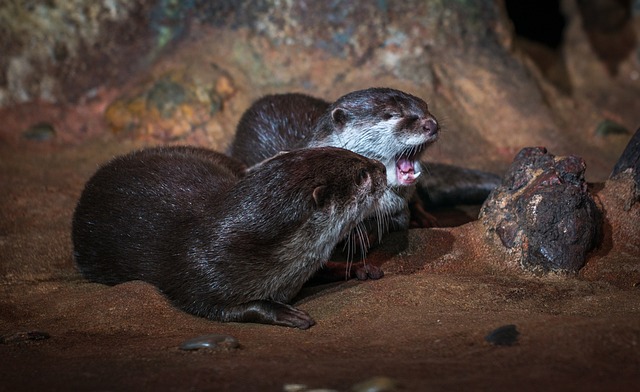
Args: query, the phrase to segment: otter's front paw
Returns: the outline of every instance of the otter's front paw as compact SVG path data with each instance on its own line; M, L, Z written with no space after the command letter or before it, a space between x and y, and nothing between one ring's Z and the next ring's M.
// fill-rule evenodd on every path
M255 300L239 305L225 308L220 318L223 321L259 323L283 326L303 329L307 329L314 325L315 321L305 312L287 304L266 300Z
M371 264L367 264L363 263L354 268L355 275L358 280L363 280L372 279L374 280L382 278L384 274L383 270L378 266Z
M284 304L278 304L282 306L275 311L275 315L274 324L302 329L307 329L316 324L315 322L307 313L292 306Z

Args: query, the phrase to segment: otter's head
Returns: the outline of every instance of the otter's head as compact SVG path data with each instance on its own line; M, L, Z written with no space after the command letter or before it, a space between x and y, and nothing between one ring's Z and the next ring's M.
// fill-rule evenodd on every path
M387 189L386 170L380 162L341 148L324 147L294 150L279 154L249 169L245 182L261 184L252 196L252 203L264 204L259 211L270 211L264 219L273 219L282 225L283 231L306 225L317 235L323 236L312 240L323 244L329 253L335 244L367 216L376 210L379 200ZM270 224L271 231L276 228L275 224Z
M428 146L437 140L440 128L436 119L429 111L426 102L419 98L403 92L387 88L371 88L350 93L338 99L323 116L319 122L313 145L327 145L345 148L373 159L379 160L385 165L388 184L395 186L407 186L415 184L421 172L420 157Z

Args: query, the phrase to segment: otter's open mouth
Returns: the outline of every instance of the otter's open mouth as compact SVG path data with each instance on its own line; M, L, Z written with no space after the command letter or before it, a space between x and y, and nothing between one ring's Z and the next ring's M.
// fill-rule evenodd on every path
M406 157L400 157L396 162L396 176L397 180L400 185L414 185L421 173L420 169L420 165L418 161L414 161Z

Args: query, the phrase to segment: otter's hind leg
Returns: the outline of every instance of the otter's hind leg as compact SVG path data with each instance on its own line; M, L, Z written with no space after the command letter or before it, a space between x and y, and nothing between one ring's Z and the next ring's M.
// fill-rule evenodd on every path
M225 307L215 318L228 322L244 322L268 324L307 329L314 325L315 321L305 312L287 304L272 301L262 300L256 300L234 306Z

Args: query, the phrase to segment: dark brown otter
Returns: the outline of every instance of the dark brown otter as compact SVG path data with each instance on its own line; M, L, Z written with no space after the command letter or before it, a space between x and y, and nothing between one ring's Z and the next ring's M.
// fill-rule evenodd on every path
M297 148L331 146L345 148L367 157L381 161L386 167L387 180L390 186L381 201L382 219L372 215L367 218L370 233L381 236L383 231L407 229L410 223L409 202L415 192L415 184L421 172L420 161L427 147L437 140L439 132L438 122L428 109L426 102L419 98L401 91L387 88L372 88L348 93L332 103L302 94L295 93L265 96L254 103L240 118L235 137L230 147L230 155L248 165L253 164L283 151ZM416 209L412 218L424 227L431 218L421 209Z
M213 151L188 147L165 147L138 151L116 158L99 169L86 185L73 216L72 233L75 261L84 275L92 281L108 284L116 284L131 280L143 280L156 286L177 306L188 312L214 320L273 324L306 329L315 323L307 313L288 304L304 284L329 258L333 248L376 208L386 188L385 170L381 163L340 148L303 149L277 155L243 172L241 163Z

